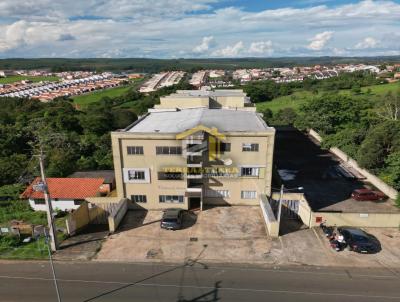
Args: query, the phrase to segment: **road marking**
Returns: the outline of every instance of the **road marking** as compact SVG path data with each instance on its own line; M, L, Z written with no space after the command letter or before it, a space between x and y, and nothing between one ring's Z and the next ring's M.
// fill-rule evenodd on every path
M400 296L369 295L359 294L332 293L322 292L311 292L299 291L283 290L261 289L244 288L222 287L218 287L218 290L233 291L259 292L298 295L326 296L331 296L350 297L383 299L400 300ZM66 279L56 279L60 282L89 283L110 284L114 284L126 286L132 286L155 287L155 286L162 287L183 288L200 289L215 289L215 287L209 286L185 285L170 284L148 283L136 283L112 281L105 281ZM0 276L0 278L7 279L20 279L27 280L50 281L54 280L50 278L28 277Z

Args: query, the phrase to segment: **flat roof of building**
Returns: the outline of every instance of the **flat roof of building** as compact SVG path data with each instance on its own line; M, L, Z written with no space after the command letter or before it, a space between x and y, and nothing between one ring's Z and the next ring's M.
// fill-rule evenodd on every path
M200 108L192 108L173 111L169 110L149 113L125 130L126 132L137 133L179 133L200 125L208 127L216 127L219 132L258 132L273 131L273 128L267 126L267 125L257 112L238 110Z

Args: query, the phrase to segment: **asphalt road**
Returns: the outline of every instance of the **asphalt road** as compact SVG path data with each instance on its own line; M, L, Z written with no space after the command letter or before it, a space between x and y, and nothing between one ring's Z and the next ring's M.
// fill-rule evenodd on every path
M206 265L199 263L184 265L136 264L92 262L88 263L74 263L60 262L55 265L62 301L163 301L266 301L291 301L306 302L321 301L327 302L334 301L367 301L400 301L400 275L398 270L388 268L376 269L340 269L297 267L253 268L249 267ZM16 301L57 301L54 285L48 263L36 262L0 262L0 302Z

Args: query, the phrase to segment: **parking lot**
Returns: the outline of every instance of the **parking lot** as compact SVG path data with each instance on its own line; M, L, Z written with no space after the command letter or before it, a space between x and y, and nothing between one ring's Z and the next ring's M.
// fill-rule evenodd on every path
M328 240L319 228L313 229L305 229L282 236L278 241L273 244L270 253L272 260L278 265L286 265L291 264L321 266L350 267L378 267L395 271L400 277L400 233L399 229L393 228L368 228L363 230L377 237L381 244L382 250L376 254L359 254L351 251L345 250L338 252L331 248Z
M108 237L103 244L101 251L97 254L97 260L110 261L121 261L144 262L152 261L169 262L182 262L188 259L211 262L228 263L264 263L268 260L268 256L272 242L266 233L260 207L216 207L195 213L185 213L182 229L175 231L165 230L160 228L161 211L129 211L126 215L118 232Z
M394 201L389 199L385 201L364 201L360 202L349 197L354 189L367 188L375 189L372 185L358 178L347 178L338 171L343 168L343 163L333 154L328 151L321 148L318 143L314 141L306 134L294 129L290 131L286 130L278 130L276 134L274 158L277 168L280 173L286 188L304 187L302 191L305 195L309 204L314 211L322 211L374 213L400 212L400 209L394 205Z

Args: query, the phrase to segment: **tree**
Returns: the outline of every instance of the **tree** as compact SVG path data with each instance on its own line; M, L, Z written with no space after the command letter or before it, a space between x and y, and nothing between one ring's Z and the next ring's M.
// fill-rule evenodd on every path
M293 125L297 117L297 113L295 112L293 108L282 108L284 109L280 109L276 114L273 119L273 124L276 125Z
M391 153L386 159L385 162L386 167L381 174L381 178L388 183L393 186L398 190L400 190L400 151L399 151Z
M375 112L379 115L378 116L386 120L399 121L400 119L400 89L395 95L390 91L387 93L383 99L381 99L377 106L377 111Z
M390 153L400 151L400 123L388 121L371 128L368 132L365 139L358 150L357 157L358 163L363 167L373 170L378 171L379 169L384 167L385 160Z
M130 110L126 109L117 109L112 111L112 115L113 119L112 125L113 129L121 129L126 127L132 123L137 120L137 115Z
M266 123L270 123L268 122L271 121L273 117L273 112L268 108L263 108L265 109L261 109L259 112L263 115L263 119L264 119Z
M349 96L337 94L324 94L323 96L310 99L307 102L300 110L300 115L296 122L296 126L301 129L312 128L322 134L333 134L344 128L349 124L359 123L367 113L367 109L371 106L368 101L356 99Z

